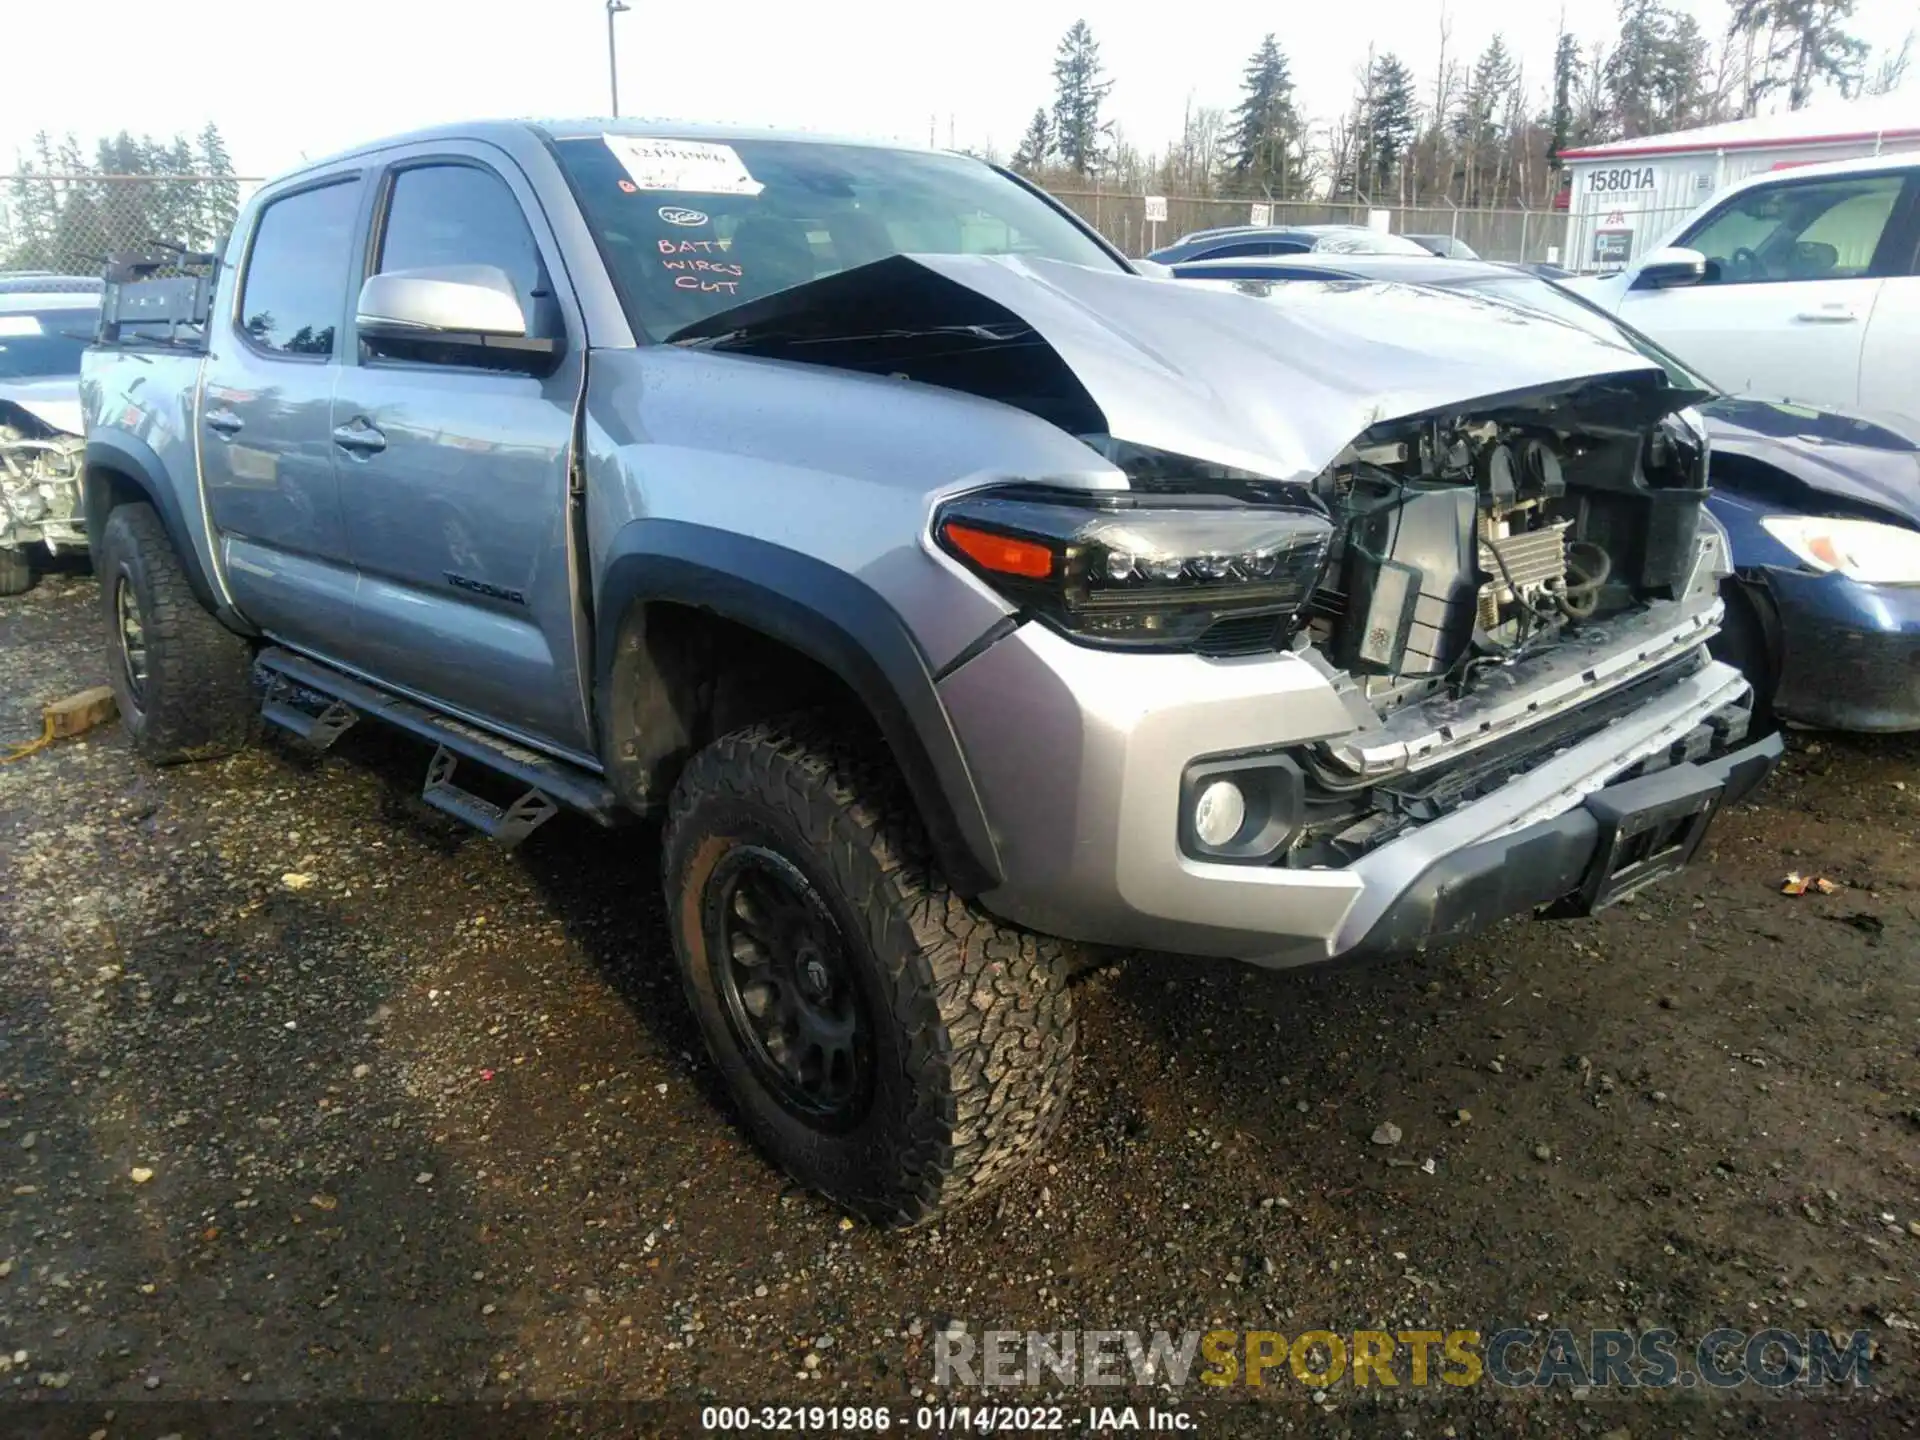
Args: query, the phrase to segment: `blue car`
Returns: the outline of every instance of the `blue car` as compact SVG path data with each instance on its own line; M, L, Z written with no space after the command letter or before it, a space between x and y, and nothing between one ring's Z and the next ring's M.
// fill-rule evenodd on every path
M1147 255L1147 260L1166 265L1214 259L1236 259L1311 254L1322 256L1370 255L1430 259L1432 252L1412 239L1352 224L1317 224L1267 227L1235 226L1193 232Z
M1756 689L1757 713L1802 726L1872 732L1920 731L1920 439L1905 422L1726 394L1634 328L1523 267L1442 259L1312 254L1175 263L1170 270L1179 279L1274 287L1280 282L1409 283L1473 292L1621 340L1665 366L1678 383L1709 393L1700 406L1712 444L1710 510L1727 532L1736 573L1726 583L1727 616L1714 653L1744 670Z

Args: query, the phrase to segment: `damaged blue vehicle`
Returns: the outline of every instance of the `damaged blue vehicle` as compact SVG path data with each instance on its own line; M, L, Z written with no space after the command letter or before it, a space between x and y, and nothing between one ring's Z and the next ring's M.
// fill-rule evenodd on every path
M1711 509L1729 534L1736 573L1725 584L1730 599L1720 652L1754 680L1757 697L1780 718L1815 727L1877 732L1920 730L1920 440L1887 422L1806 406L1724 397L1705 407L1713 449Z
M1699 405L1711 446L1709 510L1729 534L1733 572L1723 583L1727 619L1711 648L1746 674L1755 688L1756 714L1807 727L1874 732L1920 731L1920 437L1903 421L1729 395L1640 332L1524 267L1477 262L1315 254L1182 263L1172 268L1180 279L1267 286L1276 281L1428 285L1526 309L1629 344L1665 367L1677 384L1714 393Z

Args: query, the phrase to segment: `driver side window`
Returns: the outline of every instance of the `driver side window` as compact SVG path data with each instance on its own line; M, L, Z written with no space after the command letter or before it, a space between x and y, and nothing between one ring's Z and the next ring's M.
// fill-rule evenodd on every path
M1757 188L1735 197L1677 243L1701 252L1708 260L1705 283L1726 285L1782 281L1856 278L1867 275L1902 188L1902 176L1895 174L1792 181Z

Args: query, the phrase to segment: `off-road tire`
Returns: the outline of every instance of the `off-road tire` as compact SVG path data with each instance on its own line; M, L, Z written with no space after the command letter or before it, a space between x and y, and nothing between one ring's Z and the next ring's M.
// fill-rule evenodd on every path
M23 548L0 547L0 597L13 596L26 592L33 585L34 573L30 558Z
M751 1135L794 1178L870 1222L909 1226L978 1196L1020 1169L1042 1149L1063 1116L1071 1082L1076 1034L1067 982L1069 946L1001 924L951 892L928 857L925 836L899 778L872 743L861 745L817 722L751 726L718 739L691 760L672 793L662 852L667 908L682 979L708 1046ZM864 1115L844 1132L828 1132L795 1114L766 1083L745 1050L716 984L707 913L709 883L726 854L740 846L764 847L799 869L832 911L873 1020L872 1094Z
M251 685L252 652L247 642L221 625L195 597L183 566L153 507L143 503L122 505L110 513L95 560L107 629L109 679L125 726L136 751L151 763L166 764L222 757L246 745L257 724L258 702ZM128 649L121 643L120 588L123 584L137 613L145 648L146 677L137 687L129 673Z

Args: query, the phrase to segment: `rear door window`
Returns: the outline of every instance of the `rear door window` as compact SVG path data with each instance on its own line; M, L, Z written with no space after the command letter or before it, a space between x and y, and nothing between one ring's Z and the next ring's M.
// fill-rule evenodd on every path
M276 199L262 211L252 242L241 292L240 325L249 340L260 349L292 356L323 358L334 355L338 328L346 303L360 190L358 177Z

